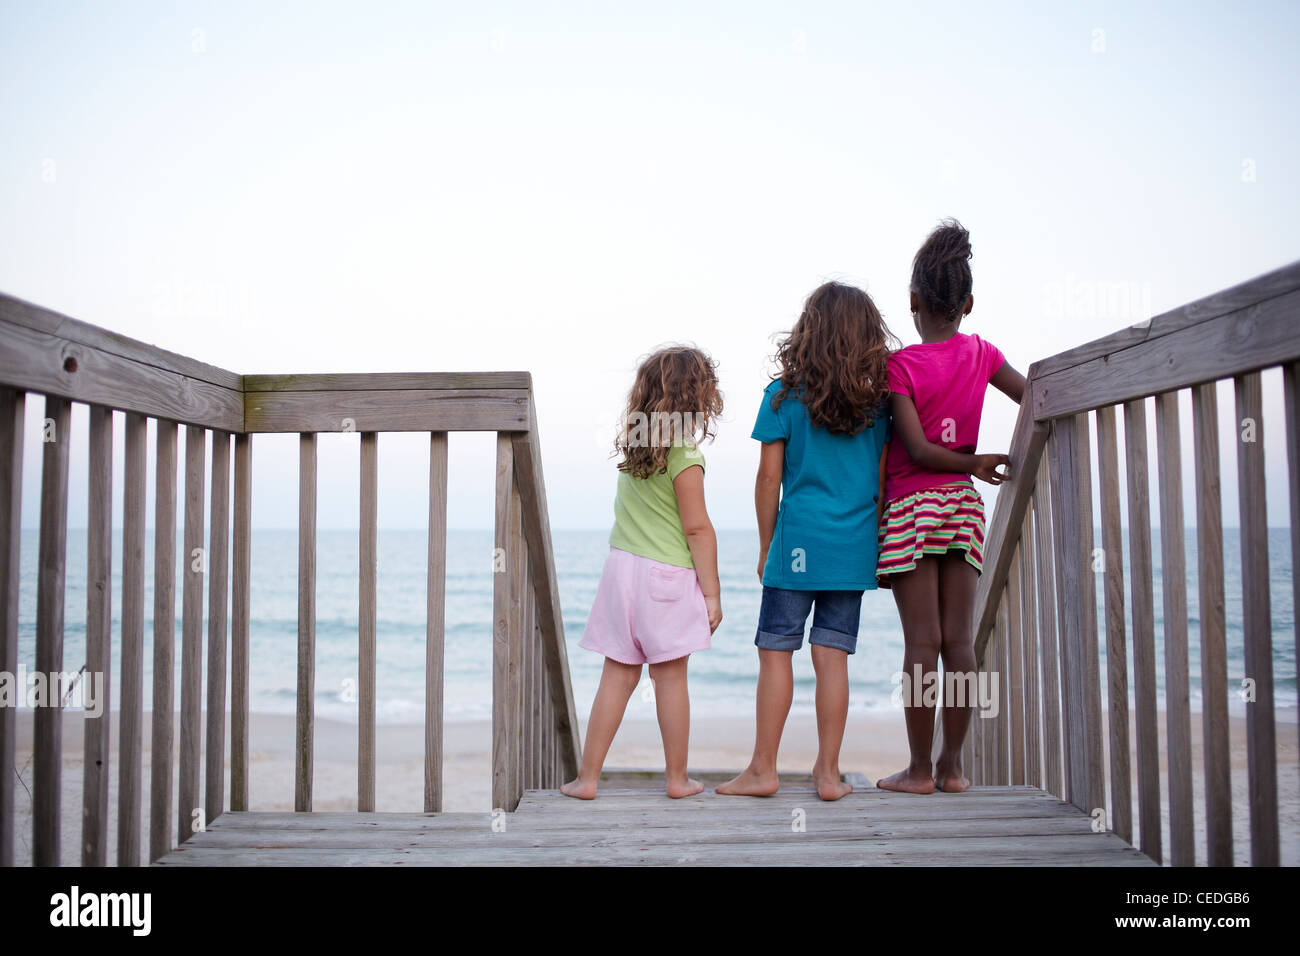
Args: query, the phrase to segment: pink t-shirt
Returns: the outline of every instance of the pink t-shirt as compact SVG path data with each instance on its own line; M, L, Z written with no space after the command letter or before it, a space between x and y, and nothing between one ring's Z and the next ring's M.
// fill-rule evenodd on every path
M959 452L973 454L976 449L983 403L988 383L1004 362L1004 356L996 347L977 336L958 333L945 341L907 346L890 356L888 364L888 384L891 392L909 396L915 404L924 434L930 442ZM896 433L887 453L885 502L936 486L970 481L970 474L938 472L920 467L911 457Z

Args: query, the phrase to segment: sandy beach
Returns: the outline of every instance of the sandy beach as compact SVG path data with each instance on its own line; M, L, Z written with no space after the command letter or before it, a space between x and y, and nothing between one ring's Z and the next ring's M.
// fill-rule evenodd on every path
M490 724L486 721L450 723L445 727L444 804L446 811L485 811L491 809ZM254 713L251 718L251 810L293 810L294 716ZM377 811L422 811L423 775L423 726L418 724L380 724L377 730ZM313 805L316 810L345 811L356 809L357 727L351 723L316 720ZM908 756L902 721L888 715L850 716L840 763L845 772L860 772L872 780L903 767ZM741 769L748 761L753 741L753 720L734 718L700 718L692 726L691 767L698 770ZM62 782L63 864L78 866L83 769L81 711L67 711L63 723L64 753ZM1296 723L1278 721L1278 781L1283 864L1300 864L1300 766L1297 761ZM657 725L650 719L627 719L614 742L607 764L608 768L661 768L663 764ZM32 713L24 710L18 721L18 762L22 778L16 787L16 864L30 864ZM1235 846L1239 864L1249 862L1249 838L1246 819L1245 720L1235 717L1231 729ZM809 771L816 754L816 728L812 716L791 716L783 742L779 770ZM1204 804L1200 782L1200 718L1193 714L1194 777L1199 857L1203 855ZM110 864L116 857L117 787L114 768L110 793ZM142 832L147 833L150 722L146 714L144 767L145 803ZM117 713L112 714L112 739L117 741ZM1162 758L1162 788L1167 788L1165 765Z

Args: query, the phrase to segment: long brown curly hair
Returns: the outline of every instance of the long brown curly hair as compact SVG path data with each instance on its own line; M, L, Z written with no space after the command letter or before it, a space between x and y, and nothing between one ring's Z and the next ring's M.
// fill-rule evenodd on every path
M615 453L622 456L617 468L639 479L666 472L669 449L675 444L697 444L716 435L716 421L724 410L714 360L701 350L692 346L672 345L657 350L640 362L615 443Z
M855 435L872 426L888 395L886 367L891 345L898 345L870 296L863 289L837 282L827 282L810 293L795 327L778 346L775 357L782 386L772 401L775 409L792 393L803 403L812 424L836 434Z

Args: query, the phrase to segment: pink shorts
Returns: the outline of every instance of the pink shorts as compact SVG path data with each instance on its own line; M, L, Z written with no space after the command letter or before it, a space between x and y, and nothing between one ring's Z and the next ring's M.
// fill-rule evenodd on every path
M694 569L667 564L612 547L605 562L596 597L579 646L625 664L658 663L675 659L710 647L710 630L705 600Z

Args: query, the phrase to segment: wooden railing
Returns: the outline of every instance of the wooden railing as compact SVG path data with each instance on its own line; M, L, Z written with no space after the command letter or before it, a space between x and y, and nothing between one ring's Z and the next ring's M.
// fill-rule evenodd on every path
M1178 397L1190 388L1193 419L1200 645L1204 863L1230 866L1234 860L1228 693L1245 691L1250 859L1255 866L1280 862L1272 640L1264 466L1264 429L1284 428L1288 466L1293 607L1300 607L1296 569L1300 553L1300 263L1294 264L1033 365L1010 447L1012 480L1002 486L988 531L973 623L980 670L1000 675L998 716L973 720L963 751L975 783L1041 786L1084 810L1119 835L1155 859L1185 866L1196 862L1186 562ZM1216 381L1234 382L1238 479L1244 650L1243 682L1229 685ZM1162 803L1148 442L1148 399L1154 398L1157 468L1167 782ZM1264 422L1260 370L1282 367L1286 423ZM1102 544L1095 550L1090 420L1095 421ZM1101 673L1096 577L1104 590L1105 675ZM1117 418L1123 408L1126 489L1120 490ZM1128 611L1120 500L1127 497ZM1138 805L1136 827L1132 812L1134 775ZM1127 672L1131 633L1133 675Z
M157 423L151 762L147 859L156 859L224 810L225 764L230 761L230 809L249 808L249 686L256 662L249 659L252 463L255 433L299 433L299 577L295 809L312 810L315 635L317 435L323 432L360 432L360 542L358 646L358 811L375 810L377 439L381 432L420 431L430 435L426 662L424 811L442 810L443 673L447 506L447 432L465 430L497 433L493 641L493 806L513 811L526 787L554 787L577 772L580 748L565 645L529 373L238 375L0 294L0 670L16 674L23 431L28 393L44 396L35 664L42 673L63 673L64 592L71 402L90 406L86 671L103 677L103 717L86 719L82 865L104 865L108 857L109 721L113 413L125 413L121 620L117 864L137 865L141 860L146 428L149 417ZM59 864L63 704L34 708L32 861L37 865ZM0 866L14 861L15 708L0 707ZM179 429L185 431L179 756L173 781L177 467ZM209 548L203 549L207 433L212 437ZM208 603L206 698L202 628L205 583ZM227 698L230 702L230 750L225 751Z

